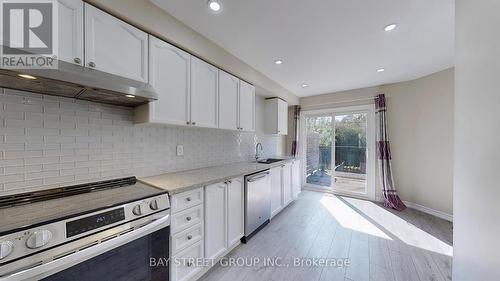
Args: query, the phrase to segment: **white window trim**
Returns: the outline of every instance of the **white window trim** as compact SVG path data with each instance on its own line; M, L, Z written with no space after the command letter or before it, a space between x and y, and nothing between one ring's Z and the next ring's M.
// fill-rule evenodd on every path
M325 109L301 111L300 116L300 152L303 156L302 171L302 185L310 189L323 190L327 190L339 195L345 195L364 199L375 200L376 191L375 172L376 174L375 134L375 104L370 104L368 105L350 106ZM347 192L330 187L323 187L306 183L306 175L307 157L305 153L306 151L305 117L324 114L331 114L336 115L344 113L354 113L356 112L367 112L367 162L367 182L366 193L361 193Z

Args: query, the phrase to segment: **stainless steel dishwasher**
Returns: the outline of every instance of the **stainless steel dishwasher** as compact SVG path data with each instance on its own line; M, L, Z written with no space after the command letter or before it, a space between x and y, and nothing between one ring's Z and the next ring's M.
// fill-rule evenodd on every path
M248 239L256 233L267 224L269 223L271 211L271 192L270 171L268 169L249 175L245 176L245 236L240 240L244 243L246 243Z

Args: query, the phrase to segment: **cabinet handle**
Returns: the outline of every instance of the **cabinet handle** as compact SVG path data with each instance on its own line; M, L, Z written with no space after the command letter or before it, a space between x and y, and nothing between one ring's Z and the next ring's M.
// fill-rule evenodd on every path
M196 122L192 122L192 125L196 125Z
M81 59L79 58L74 58L74 62L78 64L82 63L81 62Z
M188 235L187 238L189 240L193 239L192 238L192 235Z
M89 62L89 66L93 68L97 65L93 62Z
M188 121L185 123L188 125L192 124Z
M189 217L186 217L187 222L188 221L191 221L191 217L187 216Z
M190 202L191 200L190 196L189 198L188 196L186 199L187 202Z

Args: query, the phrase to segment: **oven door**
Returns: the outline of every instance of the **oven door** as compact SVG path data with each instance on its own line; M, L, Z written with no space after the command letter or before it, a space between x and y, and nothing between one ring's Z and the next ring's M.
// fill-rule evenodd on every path
M43 261L33 264L26 269L21 269L3 276L0 280L62 280L66 281L75 280L81 281L92 280L169 280L169 247L170 215L166 212L160 212L149 217L127 223L124 230L122 225L119 234L114 233L112 229L74 241L43 253ZM31 260L40 259L40 257L27 257ZM61 254L62 250L69 253L65 255ZM75 249L79 242L81 247ZM54 257L53 253L60 253ZM70 247L74 248L68 251ZM112 235L104 236L111 233ZM90 242L93 238L94 242Z

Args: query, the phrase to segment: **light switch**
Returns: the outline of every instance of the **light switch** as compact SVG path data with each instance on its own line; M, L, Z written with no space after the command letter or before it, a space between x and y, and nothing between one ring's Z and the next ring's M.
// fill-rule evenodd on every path
M177 150L176 148L177 152L177 156L183 156L184 154L184 149L183 145L177 145Z

